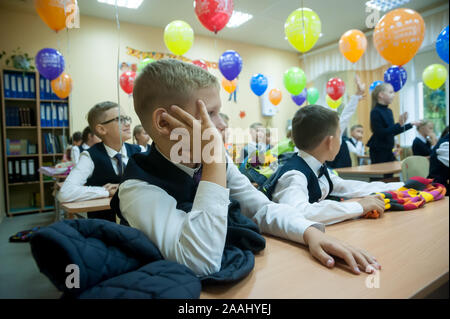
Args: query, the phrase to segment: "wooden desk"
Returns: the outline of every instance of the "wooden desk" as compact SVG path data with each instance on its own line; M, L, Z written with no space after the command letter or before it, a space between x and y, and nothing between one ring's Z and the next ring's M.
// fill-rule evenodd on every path
M379 273L379 288L367 288L366 280L374 278L367 274L355 275L346 270L340 265L330 270L315 260L304 246L276 238L266 236L267 242L266 249L256 256L254 271L237 284L213 286L205 286L200 298L263 298L390 298L400 298L423 297L448 281L449 263L449 202L447 197L441 201L429 203L421 209L410 211L397 211L387 212L382 219L367 219L353 220L326 227L326 231L329 235L366 250L375 256L383 268Z
M345 179L352 179L357 180L370 181L376 179L382 179L387 177L387 175L392 174L401 173L401 161L393 161L395 162L390 162L375 164L358 166L342 168L335 169L339 176Z
M85 201L73 202L67 202L61 204L61 208L64 210L68 217L68 219L72 219L76 213L80 213L91 212L106 210L110 209L110 203L111 197L107 198L103 198Z

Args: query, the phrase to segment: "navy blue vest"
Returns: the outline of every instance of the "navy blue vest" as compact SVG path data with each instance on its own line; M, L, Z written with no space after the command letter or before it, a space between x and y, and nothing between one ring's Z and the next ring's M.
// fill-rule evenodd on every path
M347 137L343 136L341 142L340 150L333 161L327 161L327 166L328 166L334 169L339 168L347 167L351 167L352 165L350 154L347 143L345 142L349 139Z
M87 151L89 153L94 164L94 170L91 176L87 179L86 186L102 186L109 183L117 184L121 182L120 177L116 174L112 165L111 159L108 154L103 143L98 143L90 147ZM140 147L136 145L125 143L128 158L137 153L141 151Z
M272 195L274 191L278 181L282 175L291 170L295 170L299 171L304 174L307 180L308 185L307 186L309 199L309 203L313 203L318 202L322 195L317 176L316 175L305 161L299 155L294 155L270 177L264 185L259 189L264 193L265 193L270 200L272 200ZM331 194L333 187L331 180L327 177L329 183L330 189L329 194Z
M227 233L225 247L222 258L222 264L221 269L218 273L202 277L201 279L203 283L214 282L229 282L238 280L250 273L254 266L254 253L258 252L265 248L265 239L260 235L258 226L251 220L240 213L240 206L238 202L230 199L231 203L228 210L228 216ZM123 178L123 182L129 179L136 179L141 180L158 187L164 190L177 201L177 208L188 213L192 210L194 200L198 185L195 183L193 178L162 156L152 143L151 149L147 152L136 154L129 159ZM112 209L120 219L122 224L128 225L120 210L120 199L117 191L110 203Z
M435 183L436 182L446 186L447 190L447 196L449 193L449 182L448 184L449 176L449 168L444 165L443 163L438 160L437 155L437 151L441 144L445 142L449 142L449 133L447 135L440 139L433 149L430 158L430 169L428 178L433 178Z
M431 154L431 144L428 140L425 144L419 137L416 137L413 142L412 147L413 155L422 156L430 156Z
M89 150L85 148L81 145L77 146L75 146L79 148L80 155L83 151Z

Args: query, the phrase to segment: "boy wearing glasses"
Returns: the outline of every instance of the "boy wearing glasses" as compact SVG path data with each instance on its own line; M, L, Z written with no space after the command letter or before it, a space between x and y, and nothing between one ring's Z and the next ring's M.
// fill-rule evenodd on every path
M82 152L78 163L68 176L62 187L58 196L59 201L64 202L80 201L113 196L117 189L129 158L134 154L140 152L139 146L124 142L131 138L131 118L123 114L119 115L119 108L117 103L107 101L96 104L89 112L87 117L89 125L94 133L102 140L102 143L98 143L94 145L87 150ZM115 216L109 211L88 213L88 218L100 218L115 221Z

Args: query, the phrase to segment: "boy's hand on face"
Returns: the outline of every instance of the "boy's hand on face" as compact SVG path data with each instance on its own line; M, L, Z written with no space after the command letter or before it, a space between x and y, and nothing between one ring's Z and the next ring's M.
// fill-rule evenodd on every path
M307 246L308 244L311 255L320 261L321 263L329 268L333 268L335 264L335 260L330 255L338 257L344 260L349 267L351 268L352 272L359 275L361 273L360 268L367 273L373 273L376 269L380 270L381 266L377 263L376 259L365 251L351 246L344 243L323 233L319 230L313 227L309 227L304 234L304 239Z
M118 190L119 184L113 184L109 183L102 186L109 192L109 196L111 197L114 196L115 192Z
M385 209L385 202L381 195L369 195L371 196L366 196L362 198L357 200L357 201L363 208L363 213L362 215L368 212L374 211L375 210L379 212L380 216L381 217L382 217Z

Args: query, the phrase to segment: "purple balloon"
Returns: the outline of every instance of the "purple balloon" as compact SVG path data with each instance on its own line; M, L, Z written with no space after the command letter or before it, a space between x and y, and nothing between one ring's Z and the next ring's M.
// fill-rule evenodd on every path
M296 104L296 105L300 106L306 101L307 97L307 90L305 87L304 89L300 94L296 95L291 95L292 99Z
M219 59L219 68L221 72L226 79L230 81L234 80L240 73L242 69L242 59L238 53L232 50L227 50L229 51L224 52L220 58Z
M393 86L394 92L396 92L400 90L405 84L407 80L407 74L406 70L402 67L397 66L393 66L384 72L384 81L391 84Z
M54 49L50 48L44 48L38 52L35 58L35 62L38 72L44 77L50 80L53 80L59 77L64 70L65 65L64 58L60 52Z

